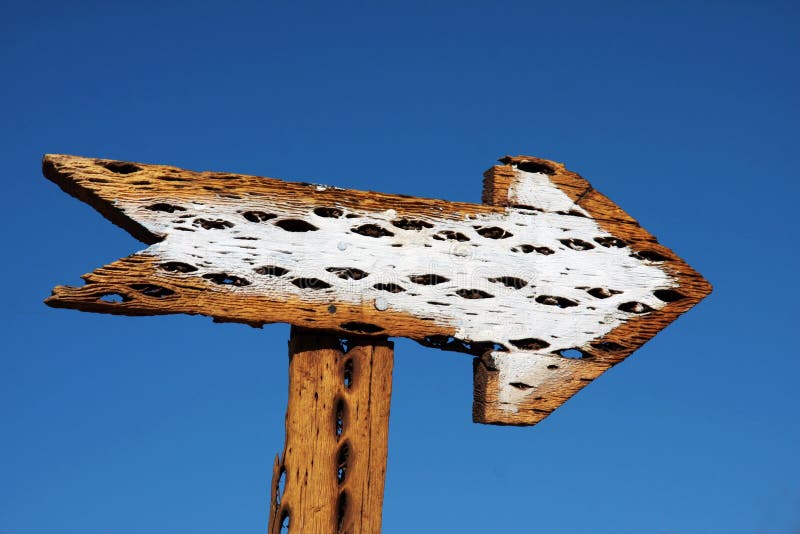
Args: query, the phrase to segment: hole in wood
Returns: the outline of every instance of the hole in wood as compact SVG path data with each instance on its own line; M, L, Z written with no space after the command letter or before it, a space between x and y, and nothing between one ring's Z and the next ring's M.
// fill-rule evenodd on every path
M604 341L602 342L592 343L591 346L602 351L611 352L619 351L627 348L618 343L611 341Z
M559 241L566 246L574 250L580 251L589 250L595 248L592 244L577 238L571 238L567 239L560 239Z
M623 293L622 291L610 289L608 288L599 287L595 288L587 289L587 293L594 297L599 299L603 299L608 298L614 295Z
M393 283L378 283L373 285L374 289L385 291L392 293L397 293L407 291L403 287Z
M523 244L510 248L514 252L521 252L526 254L534 252L544 255L549 255L554 254L554 250L547 247L541 246L536 246L528 244Z
M279 277L284 275L290 272L289 270L279 266L271 265L267 265L259 267L252 269L257 273L263 275Z
M306 221L299 219L284 219L284 220L275 221L275 225L286 231L293 232L302 232L315 231L319 229Z
M156 203L145 207L149 210L154 211L172 213L176 211L186 211L186 209L180 206L170 204L166 203Z
M237 286L237 287L250 285L249 281L243 278L225 273L211 273L203 275L203 278L220 285L228 285Z
M433 239L440 240L440 241L447 240L453 240L461 242L469 241L470 240L467 236L462 233L454 231L447 230L441 231L433 235Z
M341 329L353 332L366 333L368 334L380 332L384 330L382 327L373 324L361 322L347 322L339 325Z
M119 174L129 174L137 172L141 170L141 168L131 163L125 162L112 161L108 162L102 163L102 166L112 172Z
M513 383L509 383L509 385L517 389L524 390L530 389L534 387L534 386L521 382L511 382Z
M345 481L347 474L350 449L349 443L346 440L339 448L336 459L337 467L337 482L340 486Z
M343 399L339 398L336 403L335 418L335 434L338 438L342 436L345 424L345 404Z
M547 369L551 370L555 370L559 368L558 365L552 364L551 364L547 366Z
M145 295L157 298L161 298L169 296L175 293L173 290L160 286L152 284L131 284L129 287Z
M332 286L326 282L316 278L308 277L310 278L295 278L290 282L301 289L310 289L315 290L326 289Z
M159 265L160 268L166 271L170 272L185 273L189 273L194 272L198 270L195 266L182 262L172 261L174 262L166 262Z
M353 380L353 375L354 363L352 357L345 360L343 367L343 372L342 374L344 387L347 389L351 388Z
M352 228L351 231L355 233L369 237L377 238L381 237L394 236L392 232L380 226L373 224L365 224L360 226Z
M456 291L456 294L466 299L478 299L493 298L493 295L484 291L477 289L460 289Z
M516 289L520 289L527 286L528 282L522 279L508 276L504 276L502 277L497 277L487 279L491 282L496 283L500 283L510 288Z
M115 304L116 303L128 302L132 299L126 295L119 293L107 293L99 296L98 299L103 302Z
M321 217L328 218L339 218L343 215L343 211L340 209L332 207L318 207L313 210L313 213Z
M522 338L524 339L509 340L511 344L520 349L525 350L538 350L546 348L550 346L550 343L540 339L536 338Z
M508 348L503 344L492 341L474 341L472 342L465 342L465 347L472 353L478 355L482 355L488 352L508 352Z
M523 162L516 163L517 170L518 169L525 172L536 173L541 173L551 175L555 174L554 169L548 165L531 161L527 161Z
M241 214L245 219L251 222L257 223L267 221L273 219L277 217L277 215L271 213L267 213L262 211L246 211Z
M513 234L504 229L499 227L494 226L492 227L477 227L476 230L477 233L482 236L491 239L505 239L513 236Z
M222 230L233 227L235 225L233 223L225 220L219 219L212 220L200 218L198 218L193 221L193 225L201 227L207 230Z
M476 341L471 344L472 349L476 351L479 354L483 354L490 351L495 352L508 352L508 347L507 347L501 343L498 343L494 341Z
M570 209L572 210L564 211L557 211L558 214L563 215L579 217L587 217L587 215L580 211L575 209Z
M647 313L653 311L651 307L646 304L632 301L621 304L618 309L625 312L632 313L640 314Z
M183 182L188 181L184 178L179 176L170 176L164 175L159 177L159 180L171 182Z
M432 224L422 220L416 219L412 219L402 218L391 221L391 224L396 227L405 230L413 230L417 231L421 230L425 228L431 228L434 226Z
M276 487L275 501L276 507L280 505L285 488L286 478L286 470L284 466L281 466L280 470L279 475L278 483Z
M329 267L325 269L325 270L334 274L342 279L349 280L359 280L364 278L370 274L366 272L357 268L349 267Z
M343 528L347 512L348 500L348 496L346 491L342 491L339 495L337 499L336 510L336 514L337 532L342 533Z
M421 275L411 275L408 277L410 281L416 284L423 285L435 285L446 282L450 279L441 275L433 274L423 274Z
M626 242L618 238L611 236L606 236L602 237L597 237L593 240L604 247L609 248L623 248L628 245Z
M670 289L661 289L653 292L654 296L660 300L668 303L677 301L687 297L684 295L677 291Z
M478 341L478 342L460 339L452 336L440 335L431 335L417 341L422 345L443 350L467 353L477 356L481 356L487 352L491 351L498 352L507 352L509 349L502 344L492 341Z
M577 306L578 304L577 302L567 298L555 296L545 295L539 295L535 300L539 303L546 305L557 306L560 308L565 308Z
M283 533L288 534L290 526L290 515L289 510L283 510L282 513L280 523L280 532Z
M575 348L571 348L567 349L562 349L554 352L562 357L572 359L580 359L585 357L587 355L582 351Z
M668 260L669 258L658 252L651 250L645 250L633 253L631 256L648 261L656 262L660 262Z

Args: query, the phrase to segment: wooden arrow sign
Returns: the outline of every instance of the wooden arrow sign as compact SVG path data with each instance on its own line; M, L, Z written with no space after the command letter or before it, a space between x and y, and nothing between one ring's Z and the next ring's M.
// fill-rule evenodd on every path
M608 368L619 362L710 292L710 284L622 210L561 164L533 157L507 157L484 174L483 205L425 199L224 173L188 171L172 167L49 154L43 161L44 174L70 194L86 202L150 247L88 274L82 287L57 286L46 301L50 306L125 315L196 314L258 326L272 322L286 322L303 327L369 335L409 337L427 346L475 354L474 420L483 423L534 425Z

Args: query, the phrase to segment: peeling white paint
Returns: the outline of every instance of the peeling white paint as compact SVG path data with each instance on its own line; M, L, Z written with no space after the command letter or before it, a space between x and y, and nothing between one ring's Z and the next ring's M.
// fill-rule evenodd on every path
M674 280L655 264L631 256L631 249L600 246L594 238L610 236L581 208L551 182L546 174L517 171L518 179L509 192L513 204L529 206L537 210L509 208L505 213L474 216L461 221L420 217L432 227L408 231L393 226L394 210L375 212L345 210L340 218L324 217L288 206L284 199L275 198L274 203L244 198L180 204L182 211L167 212L148 209L155 200L120 201L122 209L152 232L167 237L145 251L166 260L188 263L199 269L194 275L222 272L248 280L251 284L231 289L243 293L290 295L319 304L343 301L359 304L366 301L380 310L388 308L421 317L435 317L439 323L453 327L459 339L497 342L516 352L511 340L535 338L549 343L546 353L583 346L611 331L633 315L617 308L624 302L640 302L655 310L665 305L652 292L674 286ZM285 219L300 219L317 227L316 231L290 232L274 224ZM392 232L393 236L371 237L352 232L354 228L371 223ZM370 274L358 280L344 280L327 267L356 268ZM302 288L290 283L298 277L321 280L332 287L326 289ZM413 284L409 276L434 274L449 279L436 285ZM495 240L480 234L479 228L499 227L514 235ZM274 219L252 223L241 214L251 210L277 215ZM569 299L577 305L563 308L535 300L547 296ZM261 266L277 266L290 271L281 277L254 273ZM595 298L586 291L592 287L623 291L606 298ZM588 250L574 250L560 241L573 238L594 246ZM458 295L459 290L479 290L493 297L470 299ZM232 223L231 227L204 229L197 219ZM505 276L526 281L524 288L510 287L496 280ZM377 284L395 284L405 291L390 293L373 287ZM464 241L433 238L455 231L469 239ZM554 253L523 252L523 246L545 247ZM526 361L537 362L528 351ZM572 210L586 216L567 215Z
M550 356L539 354L517 353L513 352L505 353L492 352L483 357L484 362L490 367L498 371L498 401L501 409L508 412L516 413L526 397L533 395L542 384L549 381L564 380L568 378L569 373L563 360L555 360ZM522 385L516 387L510 384Z
M516 170L517 180L509 187L508 196L511 205L531 206L545 211L558 212L568 212L572 210L576 211L589 218L589 213L575 203L557 187L553 185L548 176L543 173L533 173Z

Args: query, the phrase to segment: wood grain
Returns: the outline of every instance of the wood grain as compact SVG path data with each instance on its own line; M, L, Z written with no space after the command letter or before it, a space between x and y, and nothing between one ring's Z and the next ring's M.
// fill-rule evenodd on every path
M272 483L269 532L275 534L288 522L290 531L314 534L344 533L353 534L375 534L380 532L388 442L388 428L393 366L393 344L384 338L343 337L336 335L293 327L289 347L289 400L286 418L286 439L283 453L275 462Z
M151 247L85 275L84 287L57 286L46 302L50 306L124 315L195 314L258 326L272 321L348 334L409 337L427 346L475 354L473 420L483 423L524 425L537 423L601 373L622 360L711 291L709 283L588 182L559 163L528 156L507 157L484 174L483 205L360 191L227 173L186 171L175 167L52 154L43 161L44 174L70 194L86 202ZM593 250L576 252L563 244L580 236ZM602 281L614 278L625 295L592 293L610 290ZM607 277L616 262L624 262L621 276ZM525 188L541 188L546 197L538 198ZM547 243L529 244L548 233ZM570 350L581 358L565 357Z

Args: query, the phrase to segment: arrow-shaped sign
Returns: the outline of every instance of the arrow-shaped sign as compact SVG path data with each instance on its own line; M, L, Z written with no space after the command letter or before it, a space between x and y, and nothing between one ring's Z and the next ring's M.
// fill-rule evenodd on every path
M85 275L84 287L57 286L46 302L51 306L125 315L196 314L259 326L272 321L352 333L409 337L429 346L476 354L474 420L482 423L535 424L612 365L619 362L712 290L707 282L622 210L561 164L533 157L507 157L484 174L484 205L425 199L225 173L187 171L173 167L48 154L43 163L45 176L150 246L144 250Z

